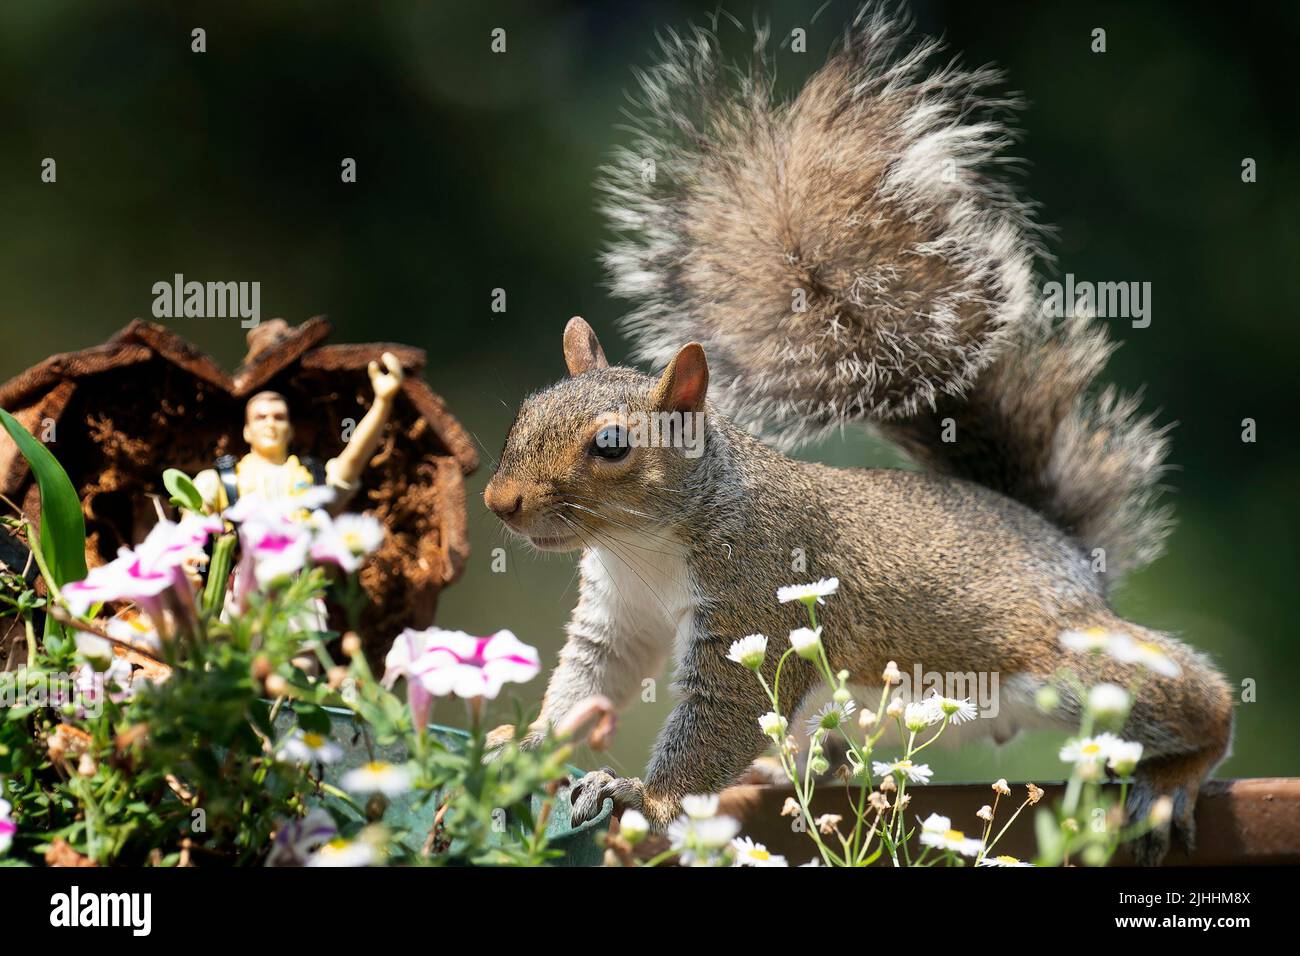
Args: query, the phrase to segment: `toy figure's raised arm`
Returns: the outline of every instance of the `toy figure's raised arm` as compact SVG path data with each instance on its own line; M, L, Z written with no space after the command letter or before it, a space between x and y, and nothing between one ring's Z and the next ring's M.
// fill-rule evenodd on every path
M370 362L368 370L375 397L373 404L358 424L347 445L337 458L331 459L326 466L326 479L328 484L337 488L346 495L353 492L364 468L377 449L385 426L391 414L393 400L405 379L400 363L392 353L386 352L382 354L383 371L375 361Z

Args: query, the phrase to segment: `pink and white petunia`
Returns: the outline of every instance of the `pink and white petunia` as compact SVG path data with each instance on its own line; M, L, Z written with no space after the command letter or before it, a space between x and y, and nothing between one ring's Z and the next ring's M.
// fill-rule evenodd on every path
M122 658L114 658L105 671L98 671L89 663L82 664L74 674L74 684L76 695L76 716L81 719L99 716L103 711L105 698L118 705L134 697L133 671L131 665Z
M0 798L0 855L8 851L17 828L11 817L12 804Z
M344 514L333 518L322 512L312 517L315 533L310 549L311 558L318 563L330 563L338 565L344 572L351 573L359 567L364 556L378 549L384 541L384 526L372 516L360 514Z
M121 548L116 559L90 571L84 580L67 584L61 591L72 613L83 615L93 604L119 600L132 600L155 616L160 607L159 595L170 587L189 587L183 568L185 561L201 552L210 535L221 531L222 523L218 516L188 515L177 524L165 519L158 521L142 542L133 549Z
M304 866L315 851L338 836L337 827L329 813L319 808L314 808L303 818L282 822L278 828L273 845L265 865L270 867Z
M238 525L240 544L240 559L234 573L233 589L237 603L242 608L247 606L248 595L256 589L270 587L291 577L306 567L311 539L310 529L301 522L292 521L284 508L257 502L240 512L243 519ZM240 499L238 505L257 499Z
M447 631L435 627L420 631L408 629L399 636L386 661L385 685L390 687L399 675L407 678L409 688L418 682L428 694L435 696L455 695L464 698L496 698L505 682L524 683L536 676L540 669L540 660L536 649L519 641L510 630L503 630L487 637L475 637L460 631Z

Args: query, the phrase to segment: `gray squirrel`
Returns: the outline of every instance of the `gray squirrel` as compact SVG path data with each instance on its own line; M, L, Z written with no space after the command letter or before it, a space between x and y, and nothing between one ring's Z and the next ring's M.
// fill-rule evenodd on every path
M1138 862L1158 863L1175 835L1192 847L1197 791L1230 747L1234 708L1230 687L1206 657L1169 635L1120 618L1107 599L1117 579L1160 554L1172 517L1156 500L1169 440L1129 395L1091 386L1115 346L1095 319L1052 320L1040 306L1034 260L1043 254L1030 209L996 173L1011 134L1003 118L1017 101L987 94L997 71L928 66L940 44L909 38L908 25L877 9L866 9L825 64L788 103L776 97L760 31L749 71L726 67L715 35L703 29L665 35L662 62L642 73L636 139L601 172L605 207L617 239L605 258L615 292L637 303L625 323L641 358L664 370L659 378L609 365L592 329L575 317L564 331L563 350L570 377L525 399L484 499L510 530L546 551L582 550L580 595L540 713L525 739L534 741L594 693L624 708L673 655L680 698L658 738L644 779L590 773L573 788L575 821L593 817L608 796L663 828L678 814L683 795L719 791L737 780L769 744L757 720L770 707L753 675L726 658L729 643L756 631L768 635L767 681L803 609L774 601L796 549L808 557L808 578L838 576L841 588L825 612L823 639L832 668L874 684L890 659L904 670L999 673L1001 715L972 723L1002 741L1024 727L1075 727L1083 703L1057 675L1066 666L1090 683L1130 684L1134 665L1063 648L1063 632L1096 628L1126 633L1174 661L1178 676L1152 675L1137 696L1122 735L1144 745L1127 811L1141 817L1161 795L1172 797L1172 818L1135 845ZM920 470L835 468L789 459L780 450L850 423L865 424L914 459ZM703 414L702 447L628 442L624 417ZM782 673L782 712L795 714L817 680L812 667ZM1062 704L1048 715L1034 705L1037 693L1055 686Z

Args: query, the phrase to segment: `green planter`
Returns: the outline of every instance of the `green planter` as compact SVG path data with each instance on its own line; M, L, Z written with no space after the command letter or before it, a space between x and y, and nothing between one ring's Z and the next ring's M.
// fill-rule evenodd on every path
M576 867L601 865L602 853L595 836L607 827L613 808L612 801L607 800L596 818L576 828L570 826L570 804L563 791L554 802L547 826L549 845L564 854L554 860L554 865ZM354 714L346 709L324 707L331 720L331 739L343 749L343 758L324 767L326 782L338 787L344 774L369 762L371 758ZM418 807L414 795L394 797L384 817L415 833L427 833L432 824L435 801ZM410 756L402 745L395 744L388 746L374 745L374 759L399 764L405 762ZM468 734L458 729L430 724L429 730L448 746L454 747L468 739ZM294 715L286 709L277 716L276 729L279 735L287 734L295 724ZM343 801L330 800L331 808L356 818L356 812ZM523 825L512 816L507 820L506 835L518 831ZM532 809L535 814L540 811L540 801L534 797ZM579 777L583 771L570 767L570 773Z

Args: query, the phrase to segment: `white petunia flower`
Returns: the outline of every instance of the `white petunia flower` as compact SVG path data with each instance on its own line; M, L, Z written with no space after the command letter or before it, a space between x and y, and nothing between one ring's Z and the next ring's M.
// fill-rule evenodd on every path
M767 638L761 634L751 634L732 643L728 653L728 658L754 671L758 671L764 662L767 646Z
M821 627L813 629L802 627L790 632L789 640L797 655L808 660L814 660L818 658L821 646Z
M913 782L927 784L934 771L926 764L914 764L910 759L900 759L890 762L873 761L872 770L875 775L881 777L886 777L894 775L901 775Z
M1104 719L1119 718L1127 714L1131 705L1131 699L1129 693L1124 689L1112 683L1101 683L1091 688L1088 697L1088 707L1096 717Z
M812 735L821 732L830 732L849 721L856 709L856 705L852 699L838 705L833 702L826 703L812 716L807 719L806 724L808 734Z
M410 768L379 761L375 761L350 771L342 777L341 783L343 788L356 794L381 793L388 797L400 795L410 789L414 775Z
M810 604L814 601L819 604L824 603L824 598L833 594L838 590L839 583L838 578L820 579L812 584L784 586L778 589L777 598L780 603L787 603L793 601L801 601Z
M788 728L788 722L786 718L773 712L768 712L759 718L759 724L762 731L765 735L779 739L784 736Z
M748 837L732 839L731 846L735 854L735 866L768 867L785 867L789 865L783 856L771 854L763 844L756 843Z

